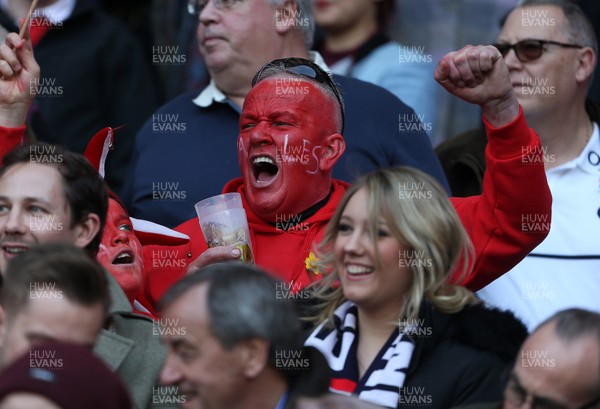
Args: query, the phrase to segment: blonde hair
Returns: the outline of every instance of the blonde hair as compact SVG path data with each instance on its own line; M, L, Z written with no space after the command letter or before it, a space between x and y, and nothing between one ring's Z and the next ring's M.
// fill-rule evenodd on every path
M420 259L408 263L413 275L411 287L407 293L399 296L404 298L403 308L398 317L399 321L410 322L418 318L421 301L428 300L439 310L445 313L456 313L467 305L479 302L473 293L465 288L448 282L448 278L454 271L453 280L458 283L468 277L472 268L473 249L470 240L444 190L432 177L416 169L407 167L399 167L377 170L360 178L346 193L328 224L322 241L315 250L319 259L318 267L325 277L311 286L318 303L316 314L308 319L318 324L326 320L332 326L335 309L345 301L341 285L334 289L338 278L333 248L338 232L338 226L343 212L352 196L362 188L367 191L370 233L375 244L380 216L385 220L393 236ZM380 262L380 254L376 247L376 267Z

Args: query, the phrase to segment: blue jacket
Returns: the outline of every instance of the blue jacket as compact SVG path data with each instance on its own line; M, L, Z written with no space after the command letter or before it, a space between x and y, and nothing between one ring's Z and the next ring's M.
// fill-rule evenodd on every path
M424 48L419 46L407 46L390 40L386 34L376 33L362 45L352 54L335 62L326 61L332 72L366 81L382 87L391 92L414 110L425 125L425 129L430 137L433 135L436 123L438 107L438 99L437 94L442 91L434 79L435 64L430 54L424 54ZM314 47L325 56L328 52L323 41L318 41Z
M227 103L214 103L205 109L191 102L198 93L194 92L179 96L159 109L145 124L138 134L128 178L121 196L132 216L153 221L171 227L195 217L194 204L203 199L220 193L226 182L240 176L237 154L237 144L239 112ZM358 176L376 168L403 165L415 166L439 180L448 191L448 185L424 128L417 120L413 110L383 88L356 79L333 75L341 90L346 110L344 137L346 141L346 151L334 168L333 177L350 182Z

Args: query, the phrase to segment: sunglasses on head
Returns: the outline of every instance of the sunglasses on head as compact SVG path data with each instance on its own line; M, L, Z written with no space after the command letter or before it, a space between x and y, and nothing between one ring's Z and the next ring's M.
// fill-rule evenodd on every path
M540 58L545 50L544 45L554 45L569 48L583 48L583 46L574 44L563 43L549 40L527 39L513 44L499 43L501 44L492 44L499 50L503 57L505 57L511 49L514 49L517 57L519 61L524 62L532 61Z
M271 76L277 73L270 70L283 68L284 71L298 76L303 76L308 78L314 80L332 92L336 98L340 106L342 123L342 134L343 132L343 125L345 121L344 112L344 107L340 93L330 74L313 62L302 58L285 58L273 60L266 64L257 72L252 81L252 87L262 80Z

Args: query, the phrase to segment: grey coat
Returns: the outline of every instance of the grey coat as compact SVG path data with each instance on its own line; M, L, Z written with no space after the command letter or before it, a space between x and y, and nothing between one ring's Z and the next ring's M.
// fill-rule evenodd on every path
M156 404L159 397L159 374L166 355L166 350L153 330L153 320L133 313L132 307L124 293L110 273L106 272L112 303L106 325L99 336L94 347L94 352L112 369L121 377L128 389L135 409L178 408L178 404ZM171 402L177 400L171 398ZM164 397L161 402L165 402Z

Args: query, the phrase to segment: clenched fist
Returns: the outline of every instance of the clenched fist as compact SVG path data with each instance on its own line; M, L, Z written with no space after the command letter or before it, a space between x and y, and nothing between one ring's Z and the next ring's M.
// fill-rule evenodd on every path
M494 126L499 127L505 125L512 121L519 113L518 101L511 84L508 69L499 51L494 46L474 46L468 45L459 50L448 53L440 61L434 74L434 78L449 92L468 102L482 106L484 117Z

